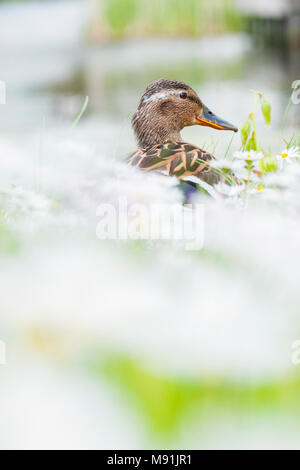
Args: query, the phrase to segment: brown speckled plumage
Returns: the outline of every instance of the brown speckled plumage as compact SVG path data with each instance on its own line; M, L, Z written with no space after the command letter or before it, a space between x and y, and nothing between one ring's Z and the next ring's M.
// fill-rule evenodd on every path
M166 143L157 145L148 149L138 149L129 159L129 165L135 166L146 172L154 170L162 170L168 175L174 175L181 179L193 175L199 177L204 181L210 184L217 184L220 180L220 176L217 171L210 167L209 163L214 157L209 153L193 145L183 142L166 141Z

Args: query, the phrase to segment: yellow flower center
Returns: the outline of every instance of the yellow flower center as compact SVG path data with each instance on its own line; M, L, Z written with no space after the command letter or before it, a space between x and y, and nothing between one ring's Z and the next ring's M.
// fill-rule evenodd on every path
M264 189L264 186L261 185L257 187L257 191L260 191Z
M284 158L288 157L288 153L283 153L282 156L282 158Z

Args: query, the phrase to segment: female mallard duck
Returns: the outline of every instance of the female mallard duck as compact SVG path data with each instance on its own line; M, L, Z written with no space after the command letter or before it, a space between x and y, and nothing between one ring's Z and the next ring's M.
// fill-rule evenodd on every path
M161 79L149 84L141 98L138 108L132 119L132 124L138 144L138 149L129 159L129 164L138 167L144 171L163 170L169 175L174 175L181 179L193 175L210 184L215 184L221 180L222 176L208 164L215 157L196 146L183 142L181 138L180 132L184 127L195 125L208 126L216 129L238 131L237 127L216 116L202 102L195 91L189 86L182 82L166 79Z

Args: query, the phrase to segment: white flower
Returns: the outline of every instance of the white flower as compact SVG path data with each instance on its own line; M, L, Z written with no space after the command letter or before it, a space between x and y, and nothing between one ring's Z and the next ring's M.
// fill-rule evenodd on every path
M288 188L292 186L295 182L295 178L293 174L286 173L280 172L282 173L270 173L264 176L264 182L267 186L271 187L273 186L283 188Z
M210 162L210 166L213 168L220 169L227 169L233 171L240 169L242 166L241 162L224 159L220 159L222 160L212 160L214 161Z
M248 189L248 194L251 195L262 194L265 190L265 188L263 184L261 184L256 187L249 190Z
M283 150L279 156L278 154L277 158L280 160L284 159L289 160L295 158L300 158L300 148L298 147L293 146L288 149L287 148Z
M233 157L237 159L246 161L247 160L256 161L261 159L265 157L264 156L263 152L253 151L255 150L252 150L248 151L238 151L234 152Z
M288 176L292 176L294 178L299 178L300 176L300 167L299 163L295 160L294 160L290 162L290 163L285 169L284 174Z
M219 183L214 186L214 187L218 193L222 194L224 196L233 197L237 196L241 193L244 188L244 186L243 184L239 185L229 185L225 183Z
M0 187L0 194L2 203L2 207L6 215L15 216L19 214L26 216L35 216L33 215L45 216L49 215L49 211L55 202L41 193L18 186Z
M231 160L224 159L220 160L213 160L210 164L210 166L216 169L224 170L226 171L227 170L233 172L235 176L239 178L240 180L245 179L248 177L248 172L245 170L243 161L237 160L235 161Z

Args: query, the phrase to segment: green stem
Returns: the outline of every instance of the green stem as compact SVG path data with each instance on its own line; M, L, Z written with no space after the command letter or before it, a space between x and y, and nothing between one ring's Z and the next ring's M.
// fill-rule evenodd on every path
M228 146L225 154L224 158L225 160L227 156L231 147L233 140L235 136L235 132L232 136Z
M256 92L254 92L255 97L254 100L253 117L252 122L253 120L253 130L256 150L258 151L259 150L258 139L257 141L256 124L256 117L258 101L258 93Z
M291 94L286 108L285 111L282 122L280 129L281 134L284 128L287 117L292 103L292 99L293 91L292 94Z
M79 112L75 118L72 124L72 128L74 128L78 123L86 109L89 101L89 97L87 95L85 99L85 100Z

